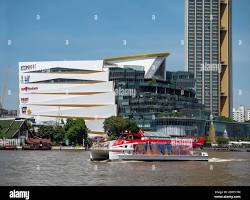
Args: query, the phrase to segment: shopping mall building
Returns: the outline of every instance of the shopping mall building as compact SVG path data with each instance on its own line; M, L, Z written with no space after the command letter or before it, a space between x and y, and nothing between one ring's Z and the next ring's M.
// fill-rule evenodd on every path
M200 115L202 107L196 99L192 84L188 81L188 87L185 86L186 81L183 81L184 85L176 84L169 79L166 73L166 58L170 53L164 52L158 53L138 54L126 56L108 58L100 60L66 61L19 62L19 85L20 117L27 118L34 118L37 124L45 124L58 123L68 118L84 118L87 126L92 132L103 133L103 121L109 117L118 115L136 120L139 126L150 130L154 120L160 117L168 116L172 116L173 112L178 113L190 110L195 114L196 109ZM190 114L191 112L185 112Z

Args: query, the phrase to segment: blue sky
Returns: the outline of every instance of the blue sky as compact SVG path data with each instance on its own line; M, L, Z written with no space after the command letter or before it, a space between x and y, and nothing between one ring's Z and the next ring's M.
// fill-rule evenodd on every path
M83 60L100 59L106 57L138 53L161 51L168 51L172 54L167 58L167 70L184 70L184 46L180 44L184 36L184 0L66 0L0 0L0 96L2 95L3 85L7 83L7 88L8 94L5 99L5 107L13 109L18 108L18 62L23 61L66 60ZM249 82L250 70L250 0L233 0L233 69L234 107L242 104L250 107L250 86ZM125 39L128 45L122 44ZM152 21L152 15L156 17ZM68 45L65 44L68 39Z

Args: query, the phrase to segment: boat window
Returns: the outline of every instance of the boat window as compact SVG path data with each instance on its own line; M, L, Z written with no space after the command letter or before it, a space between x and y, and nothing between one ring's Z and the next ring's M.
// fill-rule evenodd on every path
M118 139L125 140L127 139L127 136L125 135L120 135Z
M133 136L132 135L128 135L130 136L127 136L127 140L133 140Z
M127 140L133 140L133 136L131 135L121 135L121 137L120 135L118 139Z

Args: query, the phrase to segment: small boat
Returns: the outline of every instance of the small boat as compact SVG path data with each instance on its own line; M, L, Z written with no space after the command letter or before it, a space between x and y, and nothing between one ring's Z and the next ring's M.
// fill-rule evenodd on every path
M52 143L50 139L36 138L28 138L27 140L26 138L25 145L22 146L22 150L51 150L52 148Z
M150 161L186 161L191 160L204 161L208 161L208 154L197 149L203 145L205 140L201 137L183 136L173 136L167 137L160 133L154 133L154 134L141 131L137 134L127 133L122 133L118 139L110 142L106 142L105 145L101 144L101 146L95 146L90 149L90 159L93 160L107 160L107 159L111 161L116 160L127 160Z

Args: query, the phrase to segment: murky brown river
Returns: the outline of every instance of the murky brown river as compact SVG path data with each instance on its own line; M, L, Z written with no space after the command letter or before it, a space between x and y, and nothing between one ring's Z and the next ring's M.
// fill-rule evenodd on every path
M0 185L3 186L29 186L40 185L44 186L53 185L64 185L71 186L84 185L112 186L116 185L123 186L210 186L241 186L245 185L250 186L250 152L209 152L209 162L204 161L154 162L133 162L129 161L115 162L93 162L89 160L89 152L81 151L0 151Z

